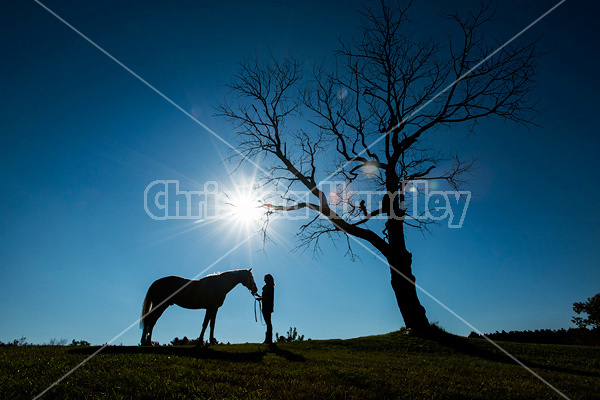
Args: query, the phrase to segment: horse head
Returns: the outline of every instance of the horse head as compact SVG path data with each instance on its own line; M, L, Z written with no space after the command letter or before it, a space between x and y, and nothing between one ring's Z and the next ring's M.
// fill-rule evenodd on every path
M251 268L247 270L248 273L246 279L241 283L250 290L253 295L257 294L258 290L258 289L254 280L252 272L252 268Z

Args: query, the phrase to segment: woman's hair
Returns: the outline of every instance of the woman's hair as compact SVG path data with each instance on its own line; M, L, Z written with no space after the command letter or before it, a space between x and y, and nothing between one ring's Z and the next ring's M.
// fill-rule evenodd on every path
M273 276L270 274L266 274L264 278L264 280L265 282L274 286L275 284Z

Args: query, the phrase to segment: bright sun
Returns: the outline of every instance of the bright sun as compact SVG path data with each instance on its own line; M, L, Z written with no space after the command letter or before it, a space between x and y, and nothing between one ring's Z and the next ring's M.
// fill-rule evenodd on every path
M250 223L259 221L264 214L264 209L259 201L251 197L250 195L241 193L243 194L238 194L232 199L231 203L233 207L233 213L235 217L242 221L246 223Z

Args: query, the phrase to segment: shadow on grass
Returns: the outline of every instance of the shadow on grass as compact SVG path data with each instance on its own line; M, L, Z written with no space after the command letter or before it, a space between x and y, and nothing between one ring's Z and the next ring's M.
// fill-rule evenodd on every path
M516 365L518 365L515 361L498 349L494 347L484 339L471 339L451 334L435 328L431 331L420 338L432 340L443 346L466 355L482 358L490 361ZM528 367L538 369L590 377L600 377L600 373L578 370L552 365L545 365L530 361L525 358L514 356L520 361Z
M305 358L301 355L300 354L296 354L290 351L281 349L275 344L271 344L270 346L269 344L269 352L271 352L278 356L284 358L289 361L296 362L304 362Z
M301 355L286 350L280 349L274 344L265 349L262 345L257 347L257 351L223 351L208 347L148 346L108 346L102 350L101 354L154 354L170 356L189 357L201 359L221 360L235 362L261 362L265 355L269 352L293 362L302 362L306 359ZM68 351L74 354L81 354L90 355L96 352L102 346L90 346L92 347L79 348Z

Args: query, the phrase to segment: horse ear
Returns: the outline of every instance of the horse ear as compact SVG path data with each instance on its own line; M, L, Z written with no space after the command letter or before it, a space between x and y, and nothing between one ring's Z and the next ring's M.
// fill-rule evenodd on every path
M253 268L252 266L249 270L251 272Z

